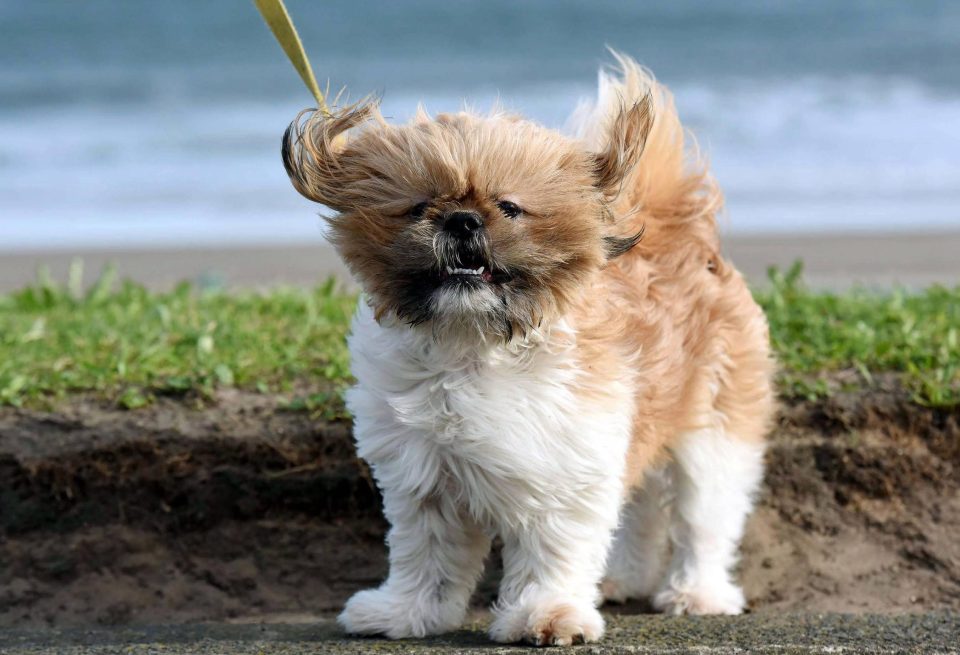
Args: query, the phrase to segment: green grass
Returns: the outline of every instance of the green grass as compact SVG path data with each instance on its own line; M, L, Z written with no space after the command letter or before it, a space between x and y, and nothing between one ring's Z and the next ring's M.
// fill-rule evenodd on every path
M228 294L216 291L202 292L184 284L167 293L155 293L126 280L116 288L115 274L110 270L88 291L81 293L78 266L66 287L58 285L43 274L37 285L0 298L0 404L22 405L54 400L75 392L94 392L131 409L147 404L157 395L188 395L202 400L219 387L237 387L268 392L289 392L306 379L318 393L303 401L318 407L326 394L333 399L349 377L348 356L344 340L356 298L339 291L332 280L314 289L278 289L265 294L251 292Z
M781 365L780 386L782 395L814 397L831 392L823 374L840 370L857 370L864 385L872 385L875 373L900 372L902 382L920 404L946 406L960 404L960 345L958 337L960 322L960 288L931 287L920 293L909 293L899 288L886 293L857 289L839 294L807 291L802 283L802 267L798 262L786 274L774 269L770 270L770 289L754 294L768 316L773 346Z
M130 282L116 283L114 272L108 272L89 291L82 291L78 265L64 286L43 275L34 286L0 298L0 405L56 406L57 400L78 392L92 393L131 410L150 403L160 395L181 395L203 401L218 388L233 387L288 395L290 409L305 409L329 418L344 413L338 394L349 382L348 357L344 340L356 298L339 290L332 280L314 289L279 289L263 293L204 291L182 285L168 293L156 293ZM782 364L780 391L787 396L814 397L832 392L826 381L833 370L859 371L860 384L870 385L878 372L897 372L919 403L943 406L960 403L960 290L935 287L914 295L898 290L882 294L856 290L839 294L810 292L803 287L799 265L785 273L773 270L769 288L755 294L769 316L774 346Z

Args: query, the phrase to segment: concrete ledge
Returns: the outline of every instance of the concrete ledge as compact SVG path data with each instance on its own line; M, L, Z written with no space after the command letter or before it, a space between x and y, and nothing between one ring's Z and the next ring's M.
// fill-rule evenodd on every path
M835 653L840 652L903 653L956 653L960 647L960 614L936 614L885 616L756 614L738 617L666 617L654 615L608 616L608 634L601 643L562 649L595 655L649 653ZM425 640L388 641L377 639L356 639L345 637L330 618L299 624L149 626L114 630L98 629L41 629L0 633L0 654L62 654L218 653L288 655L311 653L338 654L369 653L412 654L529 653L534 649L524 646L506 646L490 643L482 629L486 626L481 621L458 633Z

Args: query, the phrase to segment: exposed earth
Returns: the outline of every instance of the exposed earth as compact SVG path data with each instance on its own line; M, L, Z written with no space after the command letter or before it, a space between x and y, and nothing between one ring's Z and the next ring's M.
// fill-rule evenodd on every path
M326 423L302 411L284 411L281 398L230 391L203 405L195 399L162 398L150 407L128 412L85 397L61 402L57 411L0 408L0 627L140 624L203 621L302 621L331 616L354 590L378 583L385 572L384 524L375 487L365 467L356 459L347 422ZM829 400L785 402L770 446L765 490L748 527L740 573L753 614L791 612L912 613L960 610L960 408L936 409L919 406L891 378L876 380L872 390L845 391L842 378ZM494 554L475 603L481 607L495 597L498 558ZM644 606L608 607L609 612L643 613Z

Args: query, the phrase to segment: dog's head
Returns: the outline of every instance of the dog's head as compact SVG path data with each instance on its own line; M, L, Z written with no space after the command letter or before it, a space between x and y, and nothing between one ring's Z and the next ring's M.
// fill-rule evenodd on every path
M588 152L579 142L525 120L505 115L482 117L465 113L428 117L422 112L406 126L386 124L374 103L361 103L329 115L303 113L285 132L282 157L292 182L301 194L338 212L329 219L332 240L366 292L380 317L389 313L414 326L424 326L438 335L453 333L508 340L560 315L576 297L584 282L610 258L621 254L638 242L640 235L618 236L610 205L627 173L636 164L652 120L648 100L622 110L608 128L607 144L602 152Z

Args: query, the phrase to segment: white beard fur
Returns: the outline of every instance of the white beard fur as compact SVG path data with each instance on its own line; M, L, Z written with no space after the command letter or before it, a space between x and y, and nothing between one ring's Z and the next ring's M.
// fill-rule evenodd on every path
M347 604L338 621L351 634L383 634L391 638L420 637L459 628L494 535L503 538L504 573L490 634L496 641L560 645L600 639L605 628L597 607L603 599L599 583L609 598L650 597L658 608L671 613L737 613L743 609L743 594L729 579L743 525L762 473L762 444L736 442L717 429L676 440L668 473L651 476L620 516L626 493L623 480L635 401L629 363L600 390L591 389L592 402L582 401L573 389L583 380L576 356L576 329L565 320L506 345L437 342L426 332L386 318L378 325L370 308L361 301L349 343L357 385L347 393L359 455L369 463L383 495L385 515L389 522L390 574L380 588L359 592ZM609 571L606 558L617 535Z

